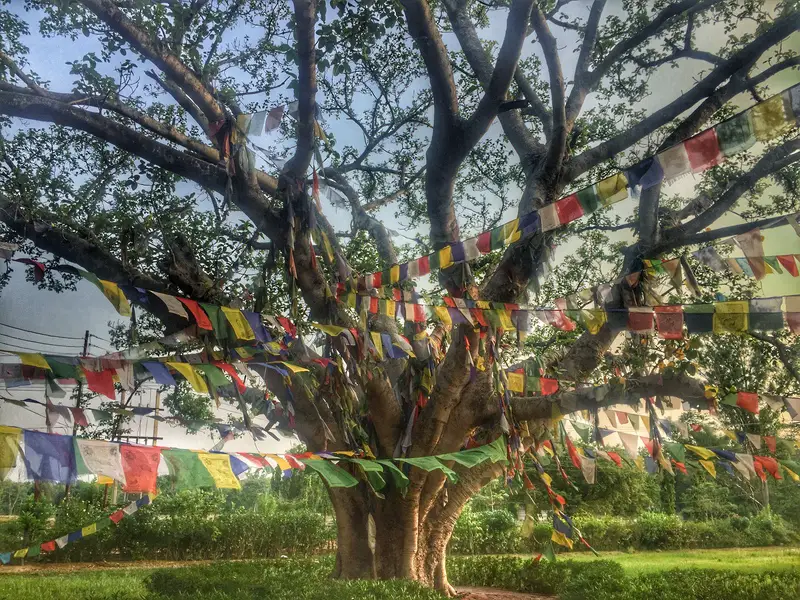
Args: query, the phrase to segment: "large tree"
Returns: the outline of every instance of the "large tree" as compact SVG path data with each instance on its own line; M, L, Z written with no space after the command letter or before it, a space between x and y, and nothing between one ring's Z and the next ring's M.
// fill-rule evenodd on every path
M759 100L771 78L797 69L795 1L688 0L615 3L529 0L353 1L209 0L28 0L29 13L1 11L0 112L3 116L0 213L5 236L33 254L49 253L112 281L215 303L241 303L260 312L303 314L300 319L356 327L359 319L331 297L329 287L355 270L370 272L461 239L496 224L513 210L524 215L651 152L667 147L732 114L734 105ZM577 238L578 249L544 286L536 299L541 302L640 269L643 259L731 236L798 210L798 140L790 134L767 145L760 156L745 155L714 170L697 185L697 198L675 198L659 185L642 192L636 212L622 219L605 210L559 232L535 233L468 266L458 264L438 274L438 287L455 295L476 283L481 300L524 303L553 246ZM338 526L337 576L413 578L451 592L445 569L445 548L465 501L504 468L493 464L458 471L458 483L447 482L443 473L411 468L408 491L388 486L379 499L367 484L330 491ZM332 381L298 347L294 357L319 373L319 384L295 389L296 433L310 450L340 450L365 442L378 457L392 456L417 404L428 345L414 324L404 325L419 358L389 360ZM435 383L411 430L408 457L454 452L479 431L489 440L500 433L501 421L489 354L476 329L460 324L436 364ZM612 370L622 328L607 322L599 331L558 334L536 330L524 348L565 381L599 381ZM640 339L623 343L636 357L619 403L656 395L702 400L705 388L686 368L647 377L660 350L647 353ZM72 39L71 51L86 38L94 50L69 62L72 90L41 80L25 46L30 27L42 35ZM238 115L296 101L296 110L269 142L259 138L256 159L243 150L232 157L224 134ZM337 231L309 198L316 152L323 164L319 174L330 195L323 212L345 209L351 214L351 231ZM430 226L429 240L394 247L398 236L375 216L393 210L416 228ZM550 416L550 401L536 396L513 399L513 425ZM310 236L315 223L327 233L336 254L332 268L314 256ZM625 307L638 298L618 282L606 308ZM749 223L708 229L737 205ZM609 233L628 230L636 234L634 243L609 245ZM373 318L369 329L399 335L393 320ZM654 83L676 72L684 76L684 91ZM50 272L42 285L70 285L70 278ZM506 351L491 327L483 340ZM781 189L773 200L763 195L767 182ZM375 550L368 544L370 519L375 523ZM280 276L269 274L275 263L286 267ZM320 141L317 119L330 134ZM769 338L788 353L786 339ZM297 290L300 307L287 300ZM471 363L483 365L471 379Z

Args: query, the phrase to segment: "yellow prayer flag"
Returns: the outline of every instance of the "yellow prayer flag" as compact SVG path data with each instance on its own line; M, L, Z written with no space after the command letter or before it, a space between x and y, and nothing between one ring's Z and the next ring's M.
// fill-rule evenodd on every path
M761 141L773 139L778 136L791 124L787 121L782 97L778 95L752 107L750 113L752 120L754 133L756 138Z
M734 431L728 430L723 430L724 434L730 439L735 442L737 441L737 437Z
M543 480L547 487L551 487L552 482L552 478L548 473L544 472L540 474L540 476L542 480Z
M434 312L437 318L441 321L445 328L445 329L450 330L452 327L452 320L449 313L447 306L434 306Z
M99 485L109 485L114 483L114 479L110 477L103 475L98 475L97 478L96 483Z
M521 233L518 228L519 226L519 217L506 223L502 227L502 236L504 245L509 245L519 240L521 236Z
M690 445L685 445L686 449L691 451L699 456L703 459L707 460L712 458L716 456L714 452L706 448Z
M121 316L131 316L131 307L126 297L118 285L113 282L104 280L99 280L104 294Z
M507 382L507 389L512 392L520 393L520 394L524 393L525 375L521 373L506 372Z
M644 471L645 469L645 464L644 457L640 455L634 459L634 463L637 467L639 470Z
M316 120L314 122L314 133L315 137L324 141L328 140L327 136L324 131Z
M699 464L714 478L716 478L716 471L714 463L710 461L706 460L698 460Z
M398 264L394 264L390 269L390 283L394 284L399 282L400 278L400 267Z
M596 335L604 324L606 323L607 317L605 310L601 309L585 309L580 311L586 327L592 335Z
M440 269L444 269L449 267L453 265L454 263L452 256L452 249L449 245L439 250L439 265Z
M16 558L23 558L27 555L28 551L28 548L24 548L18 550L14 552L13 557Z
M556 543L567 548L572 549L573 547L573 542L562 533L554 530L551 536L551 540Z
M731 333L747 331L749 318L749 301L728 301L714 303L713 328L714 333Z
M308 369L295 364L283 361L278 361L274 364L279 364L284 366L288 369L293 373L308 372Z
M222 306L221 309L233 329L237 339L244 340L251 340L255 339L254 333L243 313L237 309Z
M174 362L166 362L167 365L181 374L190 384L194 391L201 393L208 393L208 388L204 379L200 376L192 365L188 363Z
M385 312L383 313L391 318L395 318L396 314L396 301L387 299L385 302Z
M800 475L794 472L784 465L782 465L785 471L794 482L796 482L800 483Z
M316 328L325 333L331 336L335 337L348 330L347 328L335 325L327 324L322 324L314 322L311 325Z
M270 458L276 462L279 468L283 471L292 469L292 467L286 459L282 456L273 454L270 454L266 457Z
M381 336L379 332L370 332L370 336L377 356L379 360L383 360L383 356L382 341Z
M355 292L351 292L346 295L345 302L345 304L349 307L355 309L357 304L357 296Z
M97 525L98 524L94 523L92 524L82 528L81 531L83 537L87 537L87 536L95 534L97 531Z
M31 366L48 370L51 370L50 366L42 355L37 353L16 352L15 354L19 357L23 365Z
M17 457L19 453L19 444L22 434L22 430L18 428L0 425L0 481L2 481L15 466Z
M498 317L502 328L508 331L515 330L516 328L511 318L510 311L501 309L496 311Z
M627 180L624 174L621 172L604 179L597 183L597 193L604 205L609 205L621 201L628 197L627 188Z
M197 454L200 460L208 471L214 481L216 488L229 489L240 489L240 483L232 471L230 463L230 456L227 454L220 454L201 452Z

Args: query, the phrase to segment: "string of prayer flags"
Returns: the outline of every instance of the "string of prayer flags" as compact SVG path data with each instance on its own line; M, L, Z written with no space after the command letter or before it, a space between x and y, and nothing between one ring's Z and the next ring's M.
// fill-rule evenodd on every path
M456 263L473 260L479 256L504 247L537 231L547 232L574 221L601 208L622 200L629 196L638 197L639 190L647 189L665 180L671 180L689 173L699 173L719 164L732 155L746 150L758 140L773 139L795 124L797 117L794 106L789 99L797 94L798 84L738 114L624 170L541 208L467 240L453 243L432 254L393 266L386 271L360 276L354 286L357 290L369 290L389 283L393 284L429 274L431 269L446 268Z
M9 564L12 558L30 558L38 556L43 553L53 552L64 547L69 544L94 534L114 524L118 524L124 517L135 514L139 508L150 504L151 500L148 495L133 501L125 507L96 522L53 540L49 540L36 545L10 552L0 553L0 564Z

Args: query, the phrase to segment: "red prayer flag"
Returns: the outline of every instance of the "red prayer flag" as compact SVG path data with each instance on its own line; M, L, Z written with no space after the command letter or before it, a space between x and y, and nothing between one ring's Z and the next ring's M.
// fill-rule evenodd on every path
M74 422L78 425L82 427L88 427L89 424L86 418L84 410L81 408L74 407L70 407Z
M284 328L291 337L296 337L296 328L292 322L292 321L285 317L276 317L276 319L280 325Z
M548 395L555 394L559 389L559 385L558 380L550 378L540 377L540 383L541 395Z
M672 459L672 464L680 471L684 474L688 475L686 468L684 463L676 461L675 459Z
M582 466L582 463L579 455L574 445L566 435L565 438L569 455L572 463L576 468L580 470Z
M123 519L125 515L124 510L120 509L110 515L109 518L112 522L117 523Z
M657 330L660 336L665 339L683 339L683 307L679 305L677 306L658 306L654 307Z
M769 451L774 454L776 451L776 436L763 436L763 439Z
M480 234L477 239L477 247L479 251L483 254L488 254L491 250L491 231L487 231Z
M116 400L116 394L113 377L114 371L110 370L96 371L92 371L82 367L89 389L94 392L103 395L113 400Z
M156 488L158 469L161 453L161 448L123 444L120 446L123 471L127 482L123 489L127 493L134 493L138 492L155 494Z
M691 167L694 172L700 172L705 170L720 163L722 159L722 156L715 129L711 128L685 141L684 146L688 156Z
M759 465L773 476L777 480L782 479L778 462L773 457L759 456L754 456L754 464Z
M638 333L648 333L652 331L653 327L653 319L654 313L651 311L646 312L642 311L628 310L628 328L631 332Z
M379 299L376 297L370 297L369 310L370 314L378 314L379 312Z
M758 394L749 392L743 392L739 391L737 395L736 405L754 414L759 414L759 398Z
M655 458L655 448L653 440L648 438L642 437L641 436L642 441L647 449L649 454L651 455L651 457Z
M757 456L754 456L754 466L757 476L765 483L767 478L765 473L763 465L759 461Z
M629 420L627 414L623 412L619 411L615 411L617 419L620 424L628 424Z
M52 541L48 541L41 544L40 549L43 552L50 552L55 551L56 547L56 544L54 540L50 540Z
M205 330L213 331L213 327L209 318L200 306L198 302L186 298L178 297L178 300L186 306L192 314L198 327Z
M622 460L618 453L612 451L608 451L606 454L609 456L618 467L622 467Z
M244 393L246 389L245 383L242 381L234 367L230 364L220 361L214 361L213 364L224 371L231 377L240 393Z
M559 221L562 225L578 219L584 214L583 208L580 204L576 193L559 200L555 203Z
M426 319L425 310L424 305L420 304L414 304L414 316L413 321L419 323L424 323Z
M382 278L382 272L377 272L372 274L372 287L374 288L378 288L382 286L383 285Z
M29 258L21 258L13 260L17 262L29 265L34 267L33 274L34 272L34 280L38 282L42 281L45 275L46 267L43 263Z
M430 274L430 265L428 256L423 256L418 259L418 272L420 276Z
M794 277L798 277L800 275L794 256L790 254L791 255L778 255L777 258L781 265Z

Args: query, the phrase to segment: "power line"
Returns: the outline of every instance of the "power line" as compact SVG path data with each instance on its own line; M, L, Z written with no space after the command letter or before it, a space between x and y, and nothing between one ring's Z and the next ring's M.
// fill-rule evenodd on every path
M47 350L43 350L39 348L32 348L24 346L10 342L2 341L3 345L16 347L19 350L5 350L0 347L0 351L6 351L12 354L16 354L20 350L28 352L36 352L38 353L47 352ZM79 347L76 351L80 351Z
M83 336L78 337L70 336L66 336L58 335L47 332L40 332L26 329L4 323L0 322L0 326L2 326L32 334L50 337L65 339L69 339L82 340Z
M78 347L78 344L62 344L44 341L40 342L36 340L32 340L15 336L10 334L7 334L0 332L0 336L3 336L20 341L25 342L33 344L58 347L73 348Z

